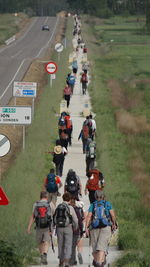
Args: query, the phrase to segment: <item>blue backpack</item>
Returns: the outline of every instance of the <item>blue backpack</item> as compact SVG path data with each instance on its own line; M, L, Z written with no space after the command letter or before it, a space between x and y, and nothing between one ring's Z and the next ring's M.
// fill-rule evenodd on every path
M58 191L58 187L56 183L56 175L52 173L50 173L47 175L48 183L46 187L47 191L50 193L54 193Z
M103 203L101 203L97 201L96 201L92 204L94 205L93 214L93 218L91 224L91 225L93 229L107 227L105 226L110 226L111 224L110 218L107 217L106 212L106 201Z
M70 75L68 81L70 85L74 85L75 83L75 79L76 79L74 75Z

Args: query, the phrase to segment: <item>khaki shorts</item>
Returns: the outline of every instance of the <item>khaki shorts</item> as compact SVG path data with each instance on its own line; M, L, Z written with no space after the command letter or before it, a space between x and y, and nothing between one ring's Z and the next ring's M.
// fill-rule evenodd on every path
M42 243L43 242L50 242L50 239L49 228L44 228L46 229L36 229L36 239L38 244Z
M91 239L91 243L93 251L93 252L100 251L107 251L108 246L111 236L111 227L109 226L106 227L98 229L92 229L90 232Z

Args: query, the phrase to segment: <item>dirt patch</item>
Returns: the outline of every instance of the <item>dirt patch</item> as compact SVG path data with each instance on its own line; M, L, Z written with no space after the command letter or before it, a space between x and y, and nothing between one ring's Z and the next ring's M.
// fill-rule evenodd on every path
M147 132L147 131L150 132L150 125L147 121L147 119L143 116L135 116L128 112L124 110L120 110L115 113L117 124L117 126L122 133L127 134L141 134Z
M148 189L150 188L150 177L149 175L145 173L145 164L142 158L142 157L137 150L135 150L132 155L132 157L129 162L130 169L131 169L133 174L133 178L134 182L138 185L142 194L142 202L144 206L149 206L150 202L150 193Z
M124 89L122 88L120 84L117 80L112 79L108 81L108 87L111 88L112 92L111 95L112 101L112 105L115 107L119 107L124 109L127 110L135 107L138 106L141 101L142 97L142 92L136 93L136 96L133 95L132 97L127 96Z
M4 156L6 157L1 158L1 176L5 173L14 161L16 158L17 152L19 152L22 148L22 130L23 132L22 126L11 126L7 125L9 126L0 126L0 133L6 135L10 139L11 145L11 150L8 155ZM45 61L45 60L49 61L51 58L52 53L53 49L49 48L45 53L44 57L33 61L23 79L23 81L36 81L38 85L37 96L35 102L36 106L39 103L41 95L47 82L47 76L45 70L45 64L39 61ZM65 33L66 27L66 18L61 14L58 26L57 27L57 34L54 41L51 45L53 48L55 43L61 41ZM32 100L28 98L17 98L17 106L31 106L32 104ZM14 98L13 98L9 101L8 105L14 105ZM27 127L26 127L26 133L27 131Z

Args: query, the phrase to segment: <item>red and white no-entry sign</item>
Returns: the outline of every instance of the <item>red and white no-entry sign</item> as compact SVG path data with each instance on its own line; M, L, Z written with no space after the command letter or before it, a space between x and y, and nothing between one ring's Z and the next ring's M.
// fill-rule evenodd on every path
M46 71L50 74L54 74L57 70L58 68L56 63L54 62L50 62L46 64Z
M1 186L0 188L0 205L8 205L9 203L9 201L7 197L2 188Z

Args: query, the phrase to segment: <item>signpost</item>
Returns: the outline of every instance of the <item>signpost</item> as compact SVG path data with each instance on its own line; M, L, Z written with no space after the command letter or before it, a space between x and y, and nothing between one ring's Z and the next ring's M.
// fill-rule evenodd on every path
M32 98L32 118L34 115L34 98L36 97L37 83L35 82L14 82L13 89L13 95L15 98L15 107L16 105L16 97L27 97Z
M7 136L6 136L2 134L0 134L0 157L2 157L9 153L10 149L10 141Z
M58 53L58 62L60 59L60 54L63 50L64 48L63 44L59 43L58 43L55 45L55 49Z
M58 68L56 63L54 62L48 62L45 67L46 70L49 75L50 73L50 85L52 88L52 81L54 78L54 76L53 75L57 72Z
M24 106L26 107L20 106L0 106L0 125L2 124L15 125L15 124L19 125L23 125L23 149L25 149L25 125L27 125L31 124L32 112L30 107Z
M9 203L9 201L7 197L2 188L1 186L0 188L0 205L8 205Z

